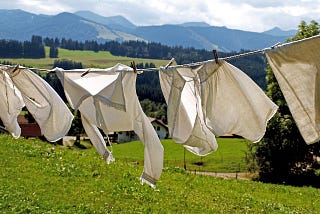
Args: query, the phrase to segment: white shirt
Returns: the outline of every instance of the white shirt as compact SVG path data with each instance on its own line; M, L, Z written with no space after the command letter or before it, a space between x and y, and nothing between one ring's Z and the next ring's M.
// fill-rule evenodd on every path
M55 69L63 85L68 100L73 108L78 109L81 113L83 124L87 134L99 153L110 161L112 160L111 153L107 148L98 128L102 130L107 134L111 131L123 131L134 130L144 145L144 171L141 177L141 181L145 182L154 187L161 174L163 166L163 147L153 127L147 117L144 113L137 98L135 85L136 75L130 67L118 63L116 66L106 69L91 69L87 75L81 77L81 74L89 70L83 69L65 71L62 69Z

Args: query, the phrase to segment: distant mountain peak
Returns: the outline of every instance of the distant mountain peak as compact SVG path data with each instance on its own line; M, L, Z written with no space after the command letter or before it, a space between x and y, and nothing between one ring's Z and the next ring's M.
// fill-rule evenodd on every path
M295 35L297 31L298 30L283 30L280 28L276 26L276 27L273 28L269 30L262 32L263 33L268 35L277 36L283 36L290 37Z
M210 25L208 23L204 22L188 22L181 24L181 26L188 27L210 27Z
M117 30L121 30L126 32L130 32L132 30L136 28L136 26L127 19L124 17L120 15L107 17L99 15L90 11L77 11L79 12L75 12L74 14L86 19L105 25L109 27Z

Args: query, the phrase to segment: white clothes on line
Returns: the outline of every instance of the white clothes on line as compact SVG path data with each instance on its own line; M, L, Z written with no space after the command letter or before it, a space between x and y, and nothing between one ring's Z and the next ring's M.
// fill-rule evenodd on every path
M176 142L184 145L192 152L199 155L205 155L216 150L217 146L215 135L236 134L255 142L259 141L263 136L266 130L267 121L275 114L277 107L251 79L239 69L224 61L220 60L218 64L214 62L207 62L196 68L186 67L162 69L159 74L161 87L168 106L168 119L169 133Z
M21 129L18 123L17 118L21 111L24 106L20 91L15 87L12 81L7 73L0 68L0 118L4 125L6 129L14 138L18 138L21 134Z
M202 156L207 155L217 150L218 146L214 135L208 128L205 123L201 106L200 89L200 83L196 72L189 67L184 67L180 68L175 68L161 69L159 73L160 84L163 94L168 106L167 110L169 133L175 142L181 144L192 153Z
M320 37L316 37L314 38L292 43L278 47L274 49L266 50L266 54L268 61L279 84L281 90L285 98L291 113L303 138L307 144L311 144L320 140L320 54L319 50L320 44Z
M244 73L239 69L225 61L220 60L218 64L214 62L208 62L199 67L196 71L199 76L201 84L201 96L202 106L206 123L209 128L215 135L220 136L226 134L235 134L243 137L251 141L256 142L260 141L265 134L267 122L271 119L276 112L278 108L253 81Z
M154 187L161 174L163 166L163 157L164 153L162 145L154 129L146 115L144 113L137 98L135 85L136 79L136 75L130 67L118 63L116 66L106 69L90 69L89 73L82 77L81 74L87 71L87 69L67 70L56 68L55 70L64 87L65 93L70 104L74 109L78 108L81 113L83 124L87 134L95 147L102 156L109 162L113 160L112 154L107 148L99 129L103 130L107 134L111 131L126 131L133 130L138 135L144 146L144 171L141 177L141 181L147 183L151 186Z
M66 135L70 128L73 120L73 115L63 101L50 85L39 76L33 72L25 68L19 68L17 69L8 69L7 71L11 78L14 84L20 91L25 104L28 110L32 115L39 126L41 130L41 133L45 136L48 141L54 142L62 138Z

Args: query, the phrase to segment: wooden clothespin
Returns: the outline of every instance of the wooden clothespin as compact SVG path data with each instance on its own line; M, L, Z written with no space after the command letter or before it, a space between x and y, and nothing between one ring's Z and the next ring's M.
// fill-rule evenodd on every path
M83 77L89 73L90 71L90 69L88 69L88 70L82 73L81 76L82 77Z
M17 64L12 71L12 73L13 73L19 69L19 64Z
M213 50L213 52L214 58L216 63L218 64L218 54L217 50Z
M134 61L132 61L131 64L130 68L131 67L133 69L134 73L137 73L137 70L136 65Z
M165 67L166 70L171 64L172 64L175 59L173 58L172 58Z

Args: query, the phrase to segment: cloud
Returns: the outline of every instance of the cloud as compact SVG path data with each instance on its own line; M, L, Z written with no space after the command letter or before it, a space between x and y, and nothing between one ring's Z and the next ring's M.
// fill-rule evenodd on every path
M150 25L173 24L194 21L203 21L216 26L224 26L237 29L255 31L264 31L276 26L286 29L291 29L296 28L302 20L310 21L319 19L320 7L320 0L267 0L263 1L251 0L203 0L199 1L189 0L177 0L173 1L165 0L141 0L139 1L133 0L58 0L1 0L1 7L8 9L22 9L34 13L51 14L56 14L62 12L74 12L80 10L89 10L104 16L122 15L137 25Z

